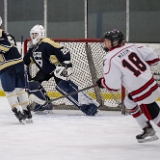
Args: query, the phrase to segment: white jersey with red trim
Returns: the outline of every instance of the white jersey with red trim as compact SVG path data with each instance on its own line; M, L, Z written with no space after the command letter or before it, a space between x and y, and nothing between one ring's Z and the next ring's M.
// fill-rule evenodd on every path
M104 80L105 87L109 90L116 91L120 89L121 89L122 84L131 95L134 101L139 104L146 104L154 102L159 96L160 98L160 90L157 84L152 75L151 70L149 65L154 65L158 64L159 60L158 55L151 49L146 47L140 46L138 46L134 44L125 44L124 46L120 47L113 48L105 57L104 60L104 76L105 82Z

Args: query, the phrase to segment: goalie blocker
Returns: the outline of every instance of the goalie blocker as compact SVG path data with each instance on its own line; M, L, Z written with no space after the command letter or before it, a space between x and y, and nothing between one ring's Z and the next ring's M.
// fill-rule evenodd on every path
M80 92L73 95L65 97L70 101L76 106L84 113L87 115L92 116L94 116L97 112L97 108L99 107L99 103L97 102L85 93L84 92ZM47 94L46 96L46 92L44 89L40 84L39 82L35 81L31 82L29 82L29 92L30 96L29 97L34 101L39 104L43 104L44 101L49 101ZM67 81L61 80L56 87L56 88L61 94L66 95L72 92L77 91L78 91L79 87L70 80Z

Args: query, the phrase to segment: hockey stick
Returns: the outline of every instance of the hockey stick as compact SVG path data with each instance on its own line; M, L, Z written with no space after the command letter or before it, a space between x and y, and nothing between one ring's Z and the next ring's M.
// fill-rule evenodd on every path
M68 97L69 96L75 95L76 94L80 92L82 92L89 89L97 86L97 84L93 84L93 85L87 87L80 90L74 91L70 93L54 99L51 99L47 101L41 99L36 99L35 95L29 95L33 98L30 99L35 99L39 104L43 105L47 102L48 103L50 103L57 100Z
M20 52L22 56L22 50L23 40L23 36L21 36L21 49Z
M57 100L71 96L76 94L80 92L82 92L89 89L97 86L97 84L93 84L93 85L87 87L80 90L74 91L68 94L66 94L60 97L53 99L51 99L47 101L37 98L38 97L33 94L29 95L31 96L29 97L37 103L41 105L44 105L46 103L50 103ZM118 105L121 109L121 113L125 115L126 115L126 110L123 108L125 108L123 102L119 102L121 101L117 100L117 97L110 91L109 91L112 96L112 98L116 101Z
M112 91L108 91L111 95L111 96L116 103L118 105L113 107L117 107L121 109L121 114L125 115L129 114L128 113L124 105L123 101L119 100L118 99ZM109 108L110 106L110 104L108 103Z
M66 97L74 95L80 92L82 92L89 89L97 86L97 84L93 84L93 85L87 87L80 90L74 91L70 93L57 98L49 100L49 102L52 102L62 98L66 98Z

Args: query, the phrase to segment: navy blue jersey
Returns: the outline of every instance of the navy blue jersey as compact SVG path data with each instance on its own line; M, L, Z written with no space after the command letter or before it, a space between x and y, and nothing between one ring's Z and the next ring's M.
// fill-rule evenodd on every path
M65 48L61 46L60 45L60 44L55 42L52 40L48 38L44 38L37 44L39 45L33 46L35 47L29 49L27 53L25 55L23 59L23 60L26 65L31 65L29 64L35 63L38 68L45 74L50 74L56 68L56 64L62 63L64 61L70 61L70 51Z
M18 50L16 46L16 43L14 37L8 33L4 32L1 28L0 30L0 70L2 70L8 67L22 62L22 59L21 55Z

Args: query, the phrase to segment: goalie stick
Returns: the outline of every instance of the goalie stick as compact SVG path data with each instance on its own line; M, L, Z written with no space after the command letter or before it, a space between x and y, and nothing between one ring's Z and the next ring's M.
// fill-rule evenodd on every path
M97 86L97 84L93 84L93 85L87 87L76 91L74 91L68 94L66 94L60 97L53 99L51 99L47 101L43 100L38 98L32 94L31 96L30 94L31 98L32 99L33 99L38 103L42 105L44 105L46 103L50 103L57 100L71 96L76 94L80 92L82 92L89 89ZM117 103L118 105L121 109L121 113L124 115L128 114L127 113L124 105L123 102L118 101L116 96L114 96L114 95L110 90L109 92L111 93L112 97ZM109 107L111 105L110 103Z
M112 91L109 91L112 97L115 101L117 104L117 108L118 106L121 110L121 114L123 115L127 115L128 113L126 108L123 102L123 101L118 100L117 98Z
M76 91L74 91L68 94L66 94L60 97L46 101L41 99L36 99L39 104L43 105L47 102L48 103L50 103L57 100L68 97L69 96L75 95L76 94L80 92L82 92L89 89L97 86L97 84L93 84L93 85L87 87ZM35 98L35 97L34 96L34 98Z

